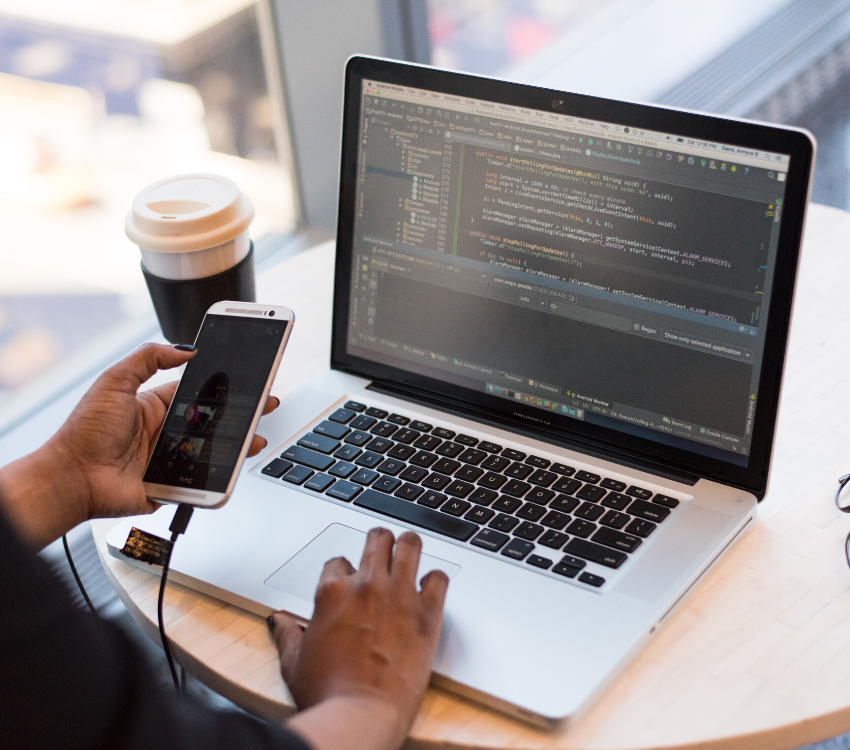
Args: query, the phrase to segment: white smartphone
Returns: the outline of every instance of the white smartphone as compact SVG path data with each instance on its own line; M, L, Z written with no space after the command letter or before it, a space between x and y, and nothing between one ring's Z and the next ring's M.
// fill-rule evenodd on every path
M221 507L230 497L271 388L294 323L294 314L286 307L243 302L221 301L208 309L196 339L197 354L188 362L166 416L143 478L146 495L157 502L182 503L208 508Z

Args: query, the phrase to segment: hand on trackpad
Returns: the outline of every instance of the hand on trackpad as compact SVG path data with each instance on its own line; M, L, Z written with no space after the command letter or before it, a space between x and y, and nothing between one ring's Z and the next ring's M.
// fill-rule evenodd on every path
M265 581L266 585L303 600L312 603L320 576L325 563L330 559L337 557L346 557L353 566L358 567L366 542L366 533L340 524L332 524L277 570ZM433 569L441 570L451 579L462 569L459 565L422 553L417 574L417 581Z

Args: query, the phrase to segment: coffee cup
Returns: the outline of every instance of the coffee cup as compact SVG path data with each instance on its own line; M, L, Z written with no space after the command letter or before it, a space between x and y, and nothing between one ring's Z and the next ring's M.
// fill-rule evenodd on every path
M142 270L165 338L174 343L189 343L194 341L206 311L213 304L221 300L256 301L253 246L248 234L248 228L254 216L254 206L231 179L214 174L190 174L166 178L147 186L136 197L125 221L125 233L140 249Z

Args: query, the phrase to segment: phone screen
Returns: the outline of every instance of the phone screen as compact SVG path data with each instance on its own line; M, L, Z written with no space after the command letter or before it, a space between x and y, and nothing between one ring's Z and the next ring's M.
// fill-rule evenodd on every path
M252 420L258 406L288 322L207 314L196 342L199 351L188 363L173 400L144 477L145 482L216 492L226 491Z

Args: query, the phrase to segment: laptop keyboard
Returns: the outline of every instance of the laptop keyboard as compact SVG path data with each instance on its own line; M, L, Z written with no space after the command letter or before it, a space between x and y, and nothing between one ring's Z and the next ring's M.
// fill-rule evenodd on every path
M347 401L263 468L262 475L419 527L479 549L591 587L601 587L606 581L604 570L617 570L637 551L681 502L676 498L525 452L358 402Z

